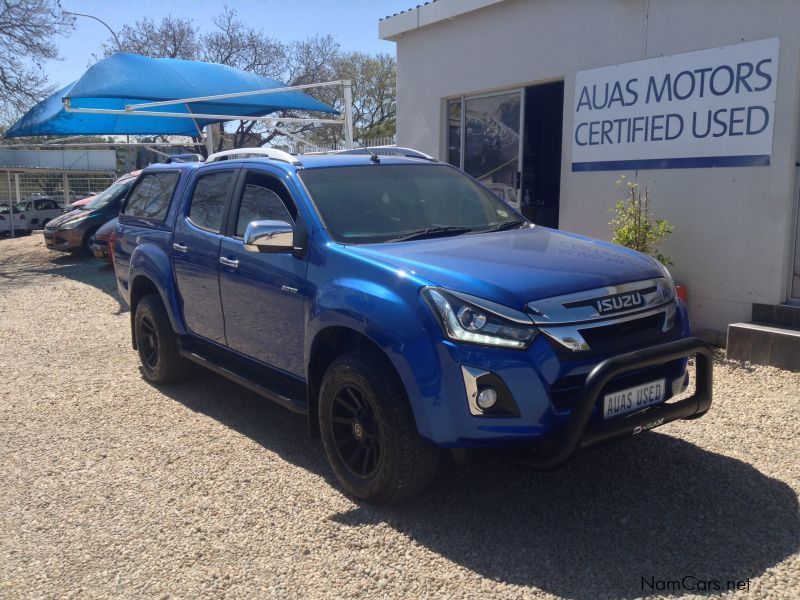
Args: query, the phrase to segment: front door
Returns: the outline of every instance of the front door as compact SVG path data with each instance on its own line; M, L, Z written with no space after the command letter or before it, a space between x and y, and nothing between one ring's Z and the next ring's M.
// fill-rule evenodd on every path
M184 207L176 222L172 245L173 265L179 293L181 298L185 323L192 333L220 344L225 344L225 330L219 283L221 233L227 213L228 204L237 171L228 168L224 170L204 171L203 175L196 179L189 206Z
M225 318L225 327L228 346L247 356L299 377L305 377L304 364L305 299L308 295L305 280L306 262L290 253L252 253L244 250L243 236L248 223L258 220L278 220L295 224L298 218L297 208L286 186L276 176L261 170L250 170L246 174L237 199L230 235L223 238L220 257L225 261L220 270L220 289Z

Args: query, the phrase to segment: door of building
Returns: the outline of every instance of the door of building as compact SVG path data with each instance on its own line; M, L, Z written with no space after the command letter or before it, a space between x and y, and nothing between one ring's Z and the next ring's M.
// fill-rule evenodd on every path
M548 227L557 228L559 224L559 209L564 83L560 81L526 87L524 95L524 116L522 165L521 202L523 214L537 224Z

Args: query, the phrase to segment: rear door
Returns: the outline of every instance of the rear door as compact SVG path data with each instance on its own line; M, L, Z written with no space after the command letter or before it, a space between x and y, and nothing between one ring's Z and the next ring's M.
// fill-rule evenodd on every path
M221 235L238 169L221 167L202 170L188 189L189 201L182 206L175 225L172 247L173 267L179 293L182 301L184 320L189 330L194 334L225 345L225 325L220 297L219 279Z
M57 217L63 212L61 208L55 200L47 198L48 199L36 200L34 201L34 205L36 221L34 224L32 221L31 225L35 225L40 228L44 226L48 221Z
M305 324L305 302L309 295L305 278L307 265L305 260L288 251L284 253L252 253L244 250L243 235L248 223L258 220L279 220L288 222L297 228L298 210L290 192L278 176L262 169L249 169L243 172L233 208L229 235L223 239L220 258L226 260L220 271L220 290L224 311L228 347L300 378L305 377L303 351Z
M132 254L138 245L151 244L159 247L165 252L169 251L172 230L165 221L167 217L173 196L180 180L180 172L176 170L160 170L143 174L136 182L127 201L119 213L119 233L114 250L114 262L118 285L125 290L129 285L128 276L130 272Z

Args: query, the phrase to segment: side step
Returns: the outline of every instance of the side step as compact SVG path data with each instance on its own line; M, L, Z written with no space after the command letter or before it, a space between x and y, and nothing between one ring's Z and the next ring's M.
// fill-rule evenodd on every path
M279 377L264 373L265 369L246 368L218 352L211 352L193 345L181 349L180 353L183 357L204 367L284 407L293 412L304 415L308 415L308 403L304 393L297 386L288 384Z

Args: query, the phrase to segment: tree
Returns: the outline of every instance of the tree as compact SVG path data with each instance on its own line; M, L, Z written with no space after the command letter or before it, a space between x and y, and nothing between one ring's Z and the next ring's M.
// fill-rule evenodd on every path
M0 4L0 119L7 121L13 120L56 89L48 84L41 65L44 61L57 58L57 50L52 40L54 36L68 33L72 20L64 15L59 2L52 0L3 0Z
M222 14L213 19L215 30L200 36L201 60L223 64L279 80L289 86L324 81L330 76L332 63L337 55L339 46L331 36L315 36L303 41L286 44L268 36L261 30L249 26L237 18L235 10L225 7ZM268 143L282 136L281 131L287 131L296 136L308 129L308 125L276 128L258 121L246 120L239 123L230 140L233 147L258 146ZM274 116L295 117L301 115L293 111L282 111ZM219 148L224 141L220 135Z
M352 84L354 135L357 140L365 140L378 137L390 137L395 134L396 114L396 62L393 56L386 54L371 56L357 51L338 55L334 62L331 78L335 80L350 80ZM326 145L336 144L340 138L341 128L325 127L318 130L311 136L320 144ZM337 95L327 101L341 112L345 109L341 87L333 90Z
M167 17L157 24L145 18L123 28L119 35L121 49L110 39L103 46L106 57L119 49L148 56L194 59L223 64L278 80L290 86L344 79L353 80L354 121L358 137L390 136L394 134L396 73L395 58L385 54L371 56L361 53L341 53L337 41L331 35L317 36L287 44L267 35L263 30L250 26L237 17L236 10L226 6L221 14L213 19L213 30L199 34L192 21ZM314 144L331 146L341 143L342 126L316 127L306 124L284 124L277 127L258 121L246 120L240 122L233 132L219 137L218 148L225 144L235 147L258 146L277 141L283 141L301 133ZM310 94L339 110L343 111L343 94L340 86L308 90ZM293 111L281 111L275 117L298 117L307 115Z
M136 21L133 25L125 24L119 32L119 47L114 40L109 40L103 44L104 55L108 56L118 51L124 51L148 56L186 59L193 60L198 58L199 50L197 38L197 29L190 20L177 18L168 15L158 24L146 17Z

